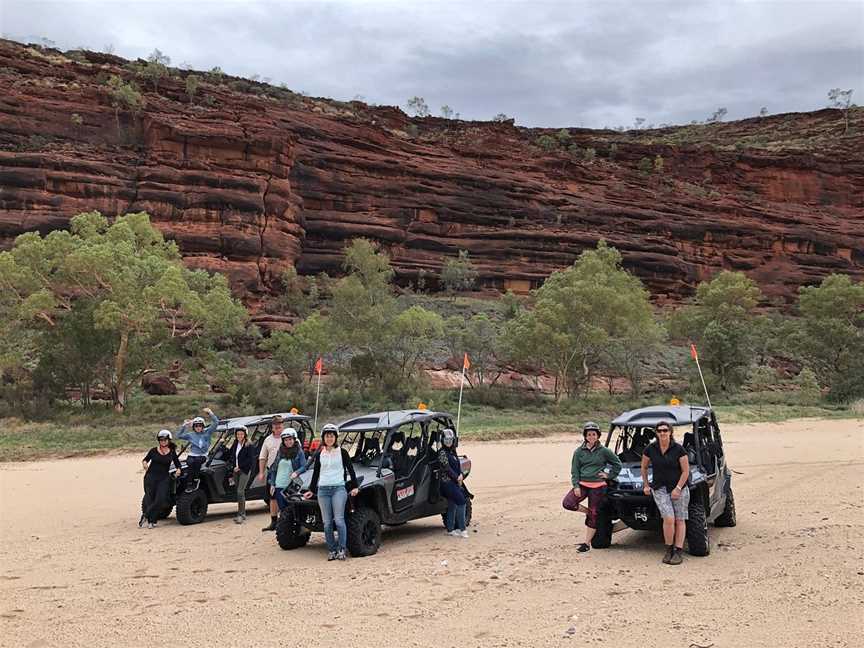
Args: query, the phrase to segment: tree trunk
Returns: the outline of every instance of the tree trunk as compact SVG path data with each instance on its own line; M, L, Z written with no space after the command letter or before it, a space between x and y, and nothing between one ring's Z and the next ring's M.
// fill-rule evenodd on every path
M124 382L128 352L129 336L127 331L121 332L120 343L115 359L114 373L112 389L113 406L116 412L123 413L125 409L126 401L126 387Z

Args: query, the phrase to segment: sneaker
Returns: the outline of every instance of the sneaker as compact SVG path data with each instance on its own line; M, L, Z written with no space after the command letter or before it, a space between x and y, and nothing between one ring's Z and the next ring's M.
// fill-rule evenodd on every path
M662 563L667 564L669 564L672 556L674 552L674 546L667 546L667 547L666 551L662 560Z
M328 552L327 560L330 561L336 560L337 556L337 554L338 553L330 551L332 552Z
M194 492L198 487L201 479L197 479L192 482L186 485L185 492L189 493Z
M152 522L148 522L147 524L147 528L150 529L154 529L156 526L156 524Z
M668 564L673 565L680 565L683 561L682 550L676 547L673 550L669 559Z
M242 524L243 520L241 515L240 517L239 515L233 518L234 523L237 524Z
M460 531L456 530L453 530L448 532L448 535L454 537L460 537Z
M581 543L577 548L577 552L584 553L590 551L590 545L586 543Z
M144 528L144 527L146 523L146 518L144 514L142 514L139 520L138 525L139 528Z
M612 532L613 534L620 531L624 530L628 528L626 523L620 520L616 522L615 522L612 527Z
M276 527L276 522L275 520L271 522L271 524L266 527L262 528L262 532L275 531Z
M342 561L346 560L347 559L347 555L345 550L340 550L336 555L336 559Z
M467 530L462 530L458 532L458 536L461 538L465 538L465 539L469 538L469 534L468 534Z

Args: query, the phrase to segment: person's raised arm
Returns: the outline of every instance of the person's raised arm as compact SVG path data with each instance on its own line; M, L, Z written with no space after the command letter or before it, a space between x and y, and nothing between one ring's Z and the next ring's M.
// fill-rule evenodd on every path
M210 425L205 429L205 434L211 435L215 432L220 422L219 418L209 407L203 409L203 412L207 414L211 421Z
M176 436L180 439L187 440L191 440L191 432L187 431L187 430L191 423L190 419L186 419L177 431Z

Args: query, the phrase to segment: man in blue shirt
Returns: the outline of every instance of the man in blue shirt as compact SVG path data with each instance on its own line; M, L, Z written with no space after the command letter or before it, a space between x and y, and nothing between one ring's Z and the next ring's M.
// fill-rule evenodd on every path
M186 461L188 469L187 484L186 491L194 491L198 486L198 480L201 467L206 460L211 441L212 435L216 430L219 423L219 419L210 408L204 408L203 412L209 416L211 421L210 425L205 428L204 419L199 417L184 422L177 434L177 438L189 441L188 453ZM191 431L187 430L191 426Z

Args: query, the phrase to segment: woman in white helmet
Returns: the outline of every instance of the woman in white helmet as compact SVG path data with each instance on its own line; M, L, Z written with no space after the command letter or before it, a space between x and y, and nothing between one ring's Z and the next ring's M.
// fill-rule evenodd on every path
M142 468L145 472L144 481L145 501L141 517L138 526L143 528L146 522L148 529L155 528L160 511L164 509L169 487L169 472L172 462L175 468L175 477L180 475L181 465L176 452L176 447L172 440L171 432L163 429L156 434L157 446L150 449L142 461Z
M300 445L296 431L290 427L281 432L281 445L276 459L268 470L267 481L268 487L271 488L271 493L275 498L280 512L287 504L282 492L291 482L293 474L305 467L306 457Z

